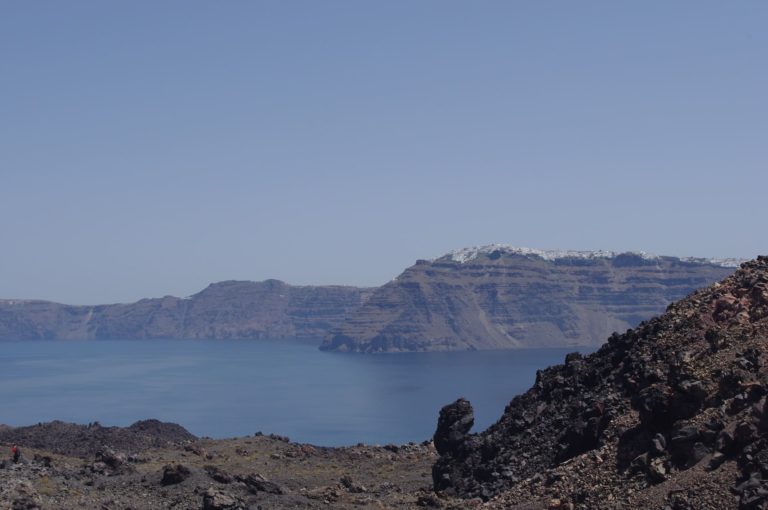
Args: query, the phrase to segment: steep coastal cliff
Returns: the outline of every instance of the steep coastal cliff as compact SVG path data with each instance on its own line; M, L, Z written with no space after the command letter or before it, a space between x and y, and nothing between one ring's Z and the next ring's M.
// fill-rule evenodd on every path
M544 251L495 245L485 247L461 249L431 261L421 260L390 282L376 289L335 286L292 286L275 279L261 282L231 281L216 283L188 298L168 296L124 304L77 306L35 300L0 300L0 340L55 339L207 338L216 339L323 338L322 350L368 352L432 351L599 345L612 332L625 330L663 311L669 303L732 273L738 262L734 261L651 256L643 253Z
M74 306L42 301L0 300L0 340L59 339L211 338L215 339L302 338L320 338L366 300L371 290L361 288L338 286L292 286L278 280L267 280L262 282L228 281L212 284L201 292L187 298L169 296L153 299L144 299L134 303L91 306Z
M732 273L739 261L665 257L636 253L547 251L492 245L487 247L458 250L431 261L420 260L393 281L377 289L363 306L356 310L337 328L327 335L321 348L327 350L371 352L457 350L600 345L613 331L623 331L663 311L669 303Z

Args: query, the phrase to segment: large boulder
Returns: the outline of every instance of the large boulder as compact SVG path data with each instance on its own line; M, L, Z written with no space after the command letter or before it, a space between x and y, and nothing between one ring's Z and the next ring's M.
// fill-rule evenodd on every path
M441 409L439 416L437 428L433 438L434 444L436 449L439 454L443 455L452 453L463 443L474 423L474 418L473 409L470 402L466 399L460 398L453 403L446 406Z

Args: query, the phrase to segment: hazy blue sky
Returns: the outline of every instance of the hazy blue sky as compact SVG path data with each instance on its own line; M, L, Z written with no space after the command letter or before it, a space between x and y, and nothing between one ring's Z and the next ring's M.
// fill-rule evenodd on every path
M752 257L767 251L766 210L768 187L768 1L547 2L356 1L142 1L108 2L0 1L0 297L52 299L72 303L131 301L146 296L190 294L217 280L279 278L295 284L338 283L378 286L420 258L430 258L462 246L500 242L538 248L641 250L673 255Z

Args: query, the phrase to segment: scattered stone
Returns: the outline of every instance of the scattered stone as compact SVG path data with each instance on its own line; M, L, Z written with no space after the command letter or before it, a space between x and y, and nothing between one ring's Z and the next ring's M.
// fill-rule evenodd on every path
M185 445L184 450L205 458L209 458L208 452L203 448L198 445L194 444L188 444L190 445Z
M430 494L422 495L418 497L416 502L417 506L431 508L442 508L443 504L441 500L434 495Z
M212 465L208 465L203 467L209 477L218 482L224 484L229 484L234 481L234 477L217 467Z
M658 483L664 481L667 477L667 469L665 465L664 460L660 458L653 458L648 467L648 473L650 478L654 483Z
M203 495L203 501L202 510L245 510L247 507L238 499L230 495L210 487Z
M715 452L710 460L708 467L711 471L712 470L716 469L721 466L726 459L726 455L721 452Z
M96 463L104 463L110 470L115 471L119 470L126 462L126 456L111 449L107 448L96 453Z
M173 464L171 465L166 465L163 470L163 475L161 481L161 485L165 486L178 484L181 483L191 476L191 471L185 466L181 464Z
M277 484L267 480L262 476L258 474L251 474L243 478L237 478L245 484L250 492L255 494L261 492L278 495L284 494L283 489Z
M351 477L346 475L340 479L341 484L351 493L362 493L367 492L367 489L363 486L354 483Z
M41 510L43 506L40 496L28 481L17 481L10 490L11 494L11 510Z
M650 453L656 456L663 455L666 451L666 439L663 434L657 433L654 437L651 442L651 446Z

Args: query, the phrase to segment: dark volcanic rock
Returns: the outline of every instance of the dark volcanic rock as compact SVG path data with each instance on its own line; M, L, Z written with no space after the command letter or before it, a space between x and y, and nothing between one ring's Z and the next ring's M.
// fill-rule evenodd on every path
M545 501L552 508L768 508L768 370L764 369L768 350L768 257L745 263L735 274L670 306L665 314L621 335L616 333L594 354L584 357L569 355L565 364L539 371L533 388L512 400L499 421L480 434L466 434L466 427L451 436L451 425L460 422L470 405L464 400L441 410L435 441L440 457L433 469L434 488L446 494L470 498L494 499L488 508L539 508L531 503Z
M278 495L284 494L282 488L277 484L268 480L257 474L251 474L247 476L239 479L248 487L248 490L255 494L261 492Z
M481 249L459 251L431 261L419 261L391 282L375 290L366 302L326 336L321 348L327 350L371 352L491 349L525 347L555 347L599 344L613 331L623 331L663 311L669 303L731 274L736 269L732 262L683 259L626 253L586 252L541 252L490 245Z
M229 484L234 481L234 477L217 467L215 466L209 465L204 467L207 474L214 480L220 483L225 484Z
M449 454L455 452L464 441L467 435L474 423L474 416L472 407L469 401L465 399L460 399L453 403L442 408L440 412L437 429L433 439L436 450L441 454Z
M126 471L132 471L132 467L126 463L127 459L125 455L117 452L107 447L96 453L94 462L91 466L91 470L95 473L110 475L114 475Z
M153 299L144 299L135 303L91 306L72 306L44 301L22 300L0 300L0 340L56 339L195 338L320 338L343 321L348 314L362 304L370 293L369 289L340 286L291 286L277 280L268 280L263 282L229 281L212 284L202 291L186 299L169 296Z
M181 464L174 464L172 465L168 465L163 468L163 473L161 481L161 485L167 486L168 485L173 485L181 483L191 476L191 471L185 466Z
M135 423L128 428L110 427L103 427L98 422L87 425L79 425L57 421L30 426L0 429L0 442L21 444L62 454L87 458L113 449L122 452L135 452L153 448L157 448L195 440L196 437L177 424L161 422L157 420L143 420Z
M102 468L96 472L89 468L95 462L49 452L21 444L26 456L23 462L12 463L9 444L0 460L0 508L37 508L49 510L94 509L190 509L227 510L299 508L303 509L416 508L418 499L440 503L444 498L430 496L424 480L437 456L431 443L383 446L315 447L261 435L218 440L203 438L192 443L170 444L164 447L143 449L124 459L117 449L102 451L98 458ZM72 437L72 450L78 447L78 437Z

